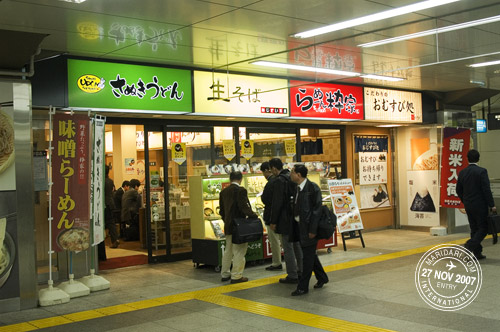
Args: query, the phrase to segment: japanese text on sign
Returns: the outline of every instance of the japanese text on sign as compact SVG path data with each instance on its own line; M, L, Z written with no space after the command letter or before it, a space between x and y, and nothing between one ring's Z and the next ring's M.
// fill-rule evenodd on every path
M231 90L231 94L229 97L233 98L237 100L242 103L244 102L253 103L260 103L259 94L262 90L259 88L248 88L240 86L237 86ZM208 97L208 100L219 100L224 99L226 91L225 89L225 85L221 83L219 79L217 79L217 82L212 82L210 88L212 91L212 97Z
M115 80L111 80L109 83L112 88L113 95L117 98L121 98L123 96L133 96L141 99L145 97L147 92L151 90L154 94L150 97L151 101L160 97L164 99L168 97L171 100L175 100L179 101L183 99L184 92L178 92L179 83L175 80L171 85L163 86L159 83L157 76L153 76L152 81L145 83L140 77L137 82L138 83L127 84L127 80L118 74Z

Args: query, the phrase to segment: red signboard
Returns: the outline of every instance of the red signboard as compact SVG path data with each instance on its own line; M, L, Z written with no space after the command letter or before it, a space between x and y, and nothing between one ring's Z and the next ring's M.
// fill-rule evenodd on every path
M55 114L54 119L52 165L52 235L53 247L55 251L67 250L74 251L81 251L88 248L90 239L89 204L90 191L89 180L89 120L87 115Z
M364 119L363 97L363 91L362 87L323 83L310 83L295 81L291 81L290 84L290 113L292 117L323 118L346 120L360 120Z
M466 157L469 150L470 138L470 129L458 128L444 128L443 133L443 142L441 168L441 182L440 203L442 207L453 208L462 208L464 207L456 192L456 186L459 172L468 166L467 158Z

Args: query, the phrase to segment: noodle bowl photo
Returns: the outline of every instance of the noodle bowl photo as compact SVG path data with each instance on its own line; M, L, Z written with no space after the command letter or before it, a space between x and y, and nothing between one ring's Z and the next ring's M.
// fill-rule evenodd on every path
M15 244L12 238L9 233L5 233L5 237L3 245L1 249L0 260L0 289L5 283L10 275L11 270L15 260L15 256L16 252L15 248Z

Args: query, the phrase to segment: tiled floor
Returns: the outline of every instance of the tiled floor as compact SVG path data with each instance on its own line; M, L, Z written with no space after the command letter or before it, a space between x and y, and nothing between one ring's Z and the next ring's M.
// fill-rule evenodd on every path
M245 273L251 282L234 285L220 282L220 275L209 268L195 269L190 261L126 268L101 272L111 283L111 289L72 300L66 304L28 310L0 315L0 331L26 331L39 329L53 331L261 331L381 331L385 329L396 331L500 331L499 283L500 269L500 244L493 246L490 239L484 240L486 259L481 261L483 276L482 290L470 305L459 311L445 312L433 309L420 298L415 286L415 269L420 258L430 245L465 239L468 234L457 234L434 238L426 233L401 230L386 230L377 232L365 233L366 248L361 248L359 240L348 240L346 253L340 247L334 248L332 254L320 249L319 256L331 280L322 290L312 289L313 277L309 294L299 297L289 296L295 286L276 283L284 272L271 272L263 270L266 265L247 266Z

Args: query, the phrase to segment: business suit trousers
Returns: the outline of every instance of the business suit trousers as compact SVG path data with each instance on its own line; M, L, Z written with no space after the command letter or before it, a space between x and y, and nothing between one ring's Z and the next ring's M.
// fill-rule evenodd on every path
M280 239L283 247L284 253L285 264L286 264L287 277L293 279L298 279L298 272L303 270L302 264L303 260L303 256L301 247L299 242L289 242L289 235L285 234L280 234Z
M269 225L266 225L267 233L271 251L272 255L272 263L271 265L276 267L281 265L281 252L280 239L279 234L275 233Z
M322 266L316 253L316 244L310 246L302 247L303 257L303 270L301 278L299 279L299 283L297 287L298 290L308 291L310 279L313 271L318 281L325 283L329 281L328 277Z
M232 243L232 235L226 235L226 246L224 251L224 255L222 260L221 275L224 278L231 276L231 279L234 280L242 278L243 271L245 267L245 256L247 251L248 243L238 244ZM231 270L231 262L233 266Z
M482 254L482 247L481 242L486 236L488 232L487 218L488 214L488 208L474 207L465 206L467 214L471 232L471 237L466 243L466 247L477 256Z

